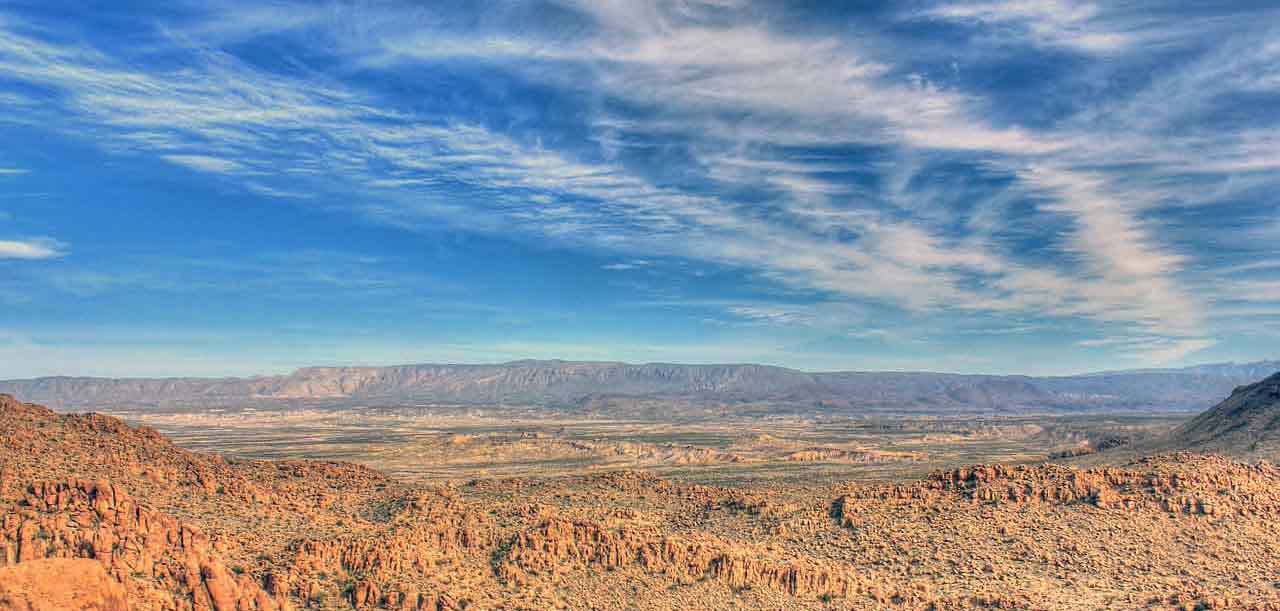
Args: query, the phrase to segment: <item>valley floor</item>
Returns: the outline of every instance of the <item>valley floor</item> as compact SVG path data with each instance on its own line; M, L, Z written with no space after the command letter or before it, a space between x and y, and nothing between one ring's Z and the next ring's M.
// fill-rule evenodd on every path
M803 485L846 481L897 481L922 478L937 470L975 463L1034 463L1053 458L1068 459L1117 445L1129 445L1168 431L1188 417L1180 414L1131 414L1056 416L877 417L864 419L787 417L661 421L474 413L457 410L381 410L315 410L187 412L128 411L112 412L130 422L152 426L184 448L252 459L321 459L357 462L414 483L461 483L478 478L544 477L589 474L621 469L638 470L689 482L731 485Z

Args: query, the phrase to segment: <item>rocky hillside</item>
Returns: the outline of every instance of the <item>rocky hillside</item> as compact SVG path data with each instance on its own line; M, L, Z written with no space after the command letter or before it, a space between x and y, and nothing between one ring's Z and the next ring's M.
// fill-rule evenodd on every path
M1267 464L1251 465L1213 456L1183 454L1145 459L1117 468L1075 469L1056 466L974 466L944 471L912 483L732 488L690 484L627 471L561 478L484 480L433 488L409 486L367 469L342 463L234 461L178 449L157 433L99 415L64 415L0 395L0 604L19 609L61 608L196 611L539 609L1076 609L1276 609L1280 548L1272 527L1280 515L1280 471Z
M0 567L0 609L16 611L59 611L73 609L88 611L127 611L129 607L123 585L107 574L103 564L92 559L78 558L46 558Z
M1074 411L1130 409L1194 409L1209 403L1239 385L1249 383L1280 368L1280 363L1206 366L1179 370L1147 370L1062 377L993 376L911 372L843 372L815 373L758 365L723 365L631 364L608 362L522 361L492 365L412 365L388 367L321 367L300 369L288 375L245 378L108 379L63 377L0 381L0 391L35 399L60 409L167 404L199 406L292 401L326 402L331 404L417 402L487 405L537 405L563 409L615 411L630 398L658 399L693 408L761 403L787 410L821 411L826 413L915 412L938 414L965 412Z
M1261 381L1235 389L1228 398L1176 429L1171 435L1173 445L1183 449L1204 451L1210 450L1245 456L1280 457L1280 372Z

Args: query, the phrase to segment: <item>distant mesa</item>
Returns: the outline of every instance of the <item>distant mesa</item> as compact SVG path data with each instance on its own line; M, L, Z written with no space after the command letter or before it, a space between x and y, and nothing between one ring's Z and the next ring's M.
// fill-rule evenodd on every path
M1069 376L976 375L928 372L813 372L751 364L701 365L658 363L583 362L527 360L496 364L424 364L377 367L310 367L282 375L241 378L128 378L52 377L0 381L0 390L60 409L178 405L193 407L303 402L333 406L420 403L490 406L530 406L614 415L625 409L644 411L637 399L662 403L663 417L677 417L707 410L749 406L763 412L799 412L828 414L903 413L933 414L1196 410L1239 387L1280 369L1280 362L1230 363L1176 369L1119 371Z
M1258 382L1236 388L1227 399L1182 425L1171 434L1171 440L1180 449L1199 451L1213 451L1242 456L1280 456L1280 372Z

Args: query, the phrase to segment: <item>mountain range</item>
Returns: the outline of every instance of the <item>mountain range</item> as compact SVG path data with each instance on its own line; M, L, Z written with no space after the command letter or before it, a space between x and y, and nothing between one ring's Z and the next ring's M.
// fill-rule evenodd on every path
M727 408L752 404L795 410L842 414L889 412L932 413L1137 410L1200 410L1242 385L1252 383L1280 370L1280 361L1203 365L1178 369L1146 369L1051 377L910 372L814 372L752 364L712 365L528 360L496 364L427 364L375 367L308 367L283 375L236 378L132 378L52 377L0 381L0 391L62 409L90 407L219 406L307 402L334 406L414 404L496 405L608 411L613 407L648 402L674 403L694 408Z

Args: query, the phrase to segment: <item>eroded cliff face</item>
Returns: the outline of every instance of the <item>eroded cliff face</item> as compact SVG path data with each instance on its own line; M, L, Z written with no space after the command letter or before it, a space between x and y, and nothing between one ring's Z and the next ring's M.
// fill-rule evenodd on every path
M59 600L62 608L263 611L294 609L674 609L1255 608L1280 608L1274 585L1280 552L1273 525L1280 514L1280 471L1266 463L1246 464L1211 455L1169 454L1113 468L1075 469L1056 466L978 466L942 471L916 483L737 488L690 484L627 471L567 478L480 480L434 489L409 486L362 467L342 463L238 461L184 451L152 431L98 415L68 416L0 396L0 602L0 608L41 610L41 600Z

